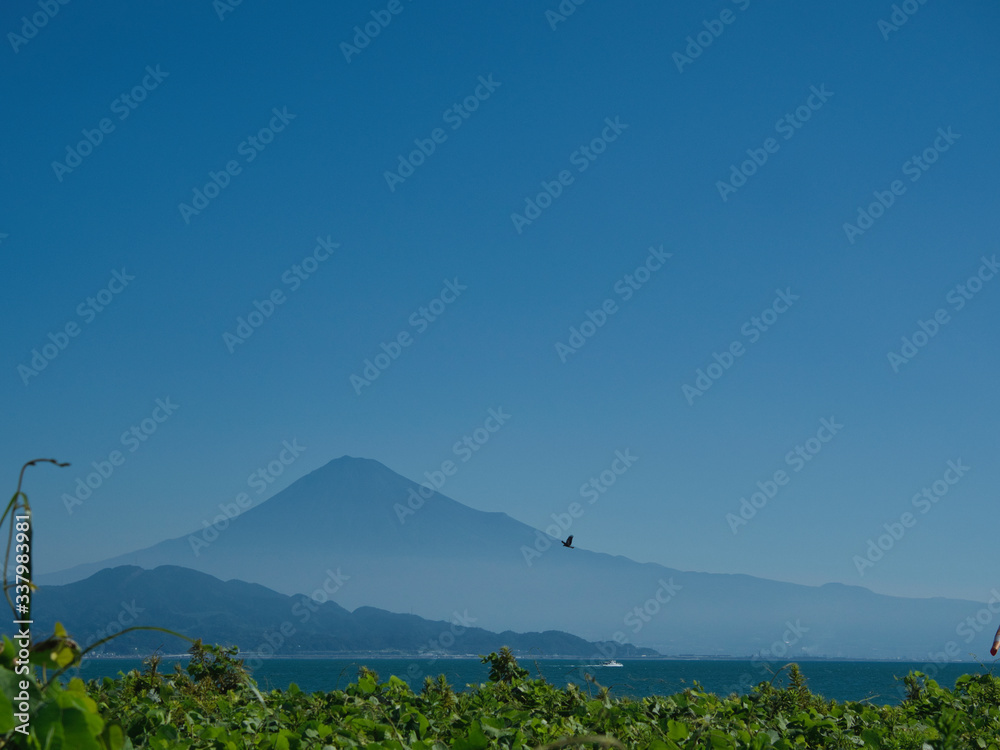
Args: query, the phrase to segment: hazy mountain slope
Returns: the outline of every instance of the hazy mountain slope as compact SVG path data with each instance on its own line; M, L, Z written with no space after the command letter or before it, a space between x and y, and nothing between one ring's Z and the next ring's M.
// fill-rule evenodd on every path
M749 654L777 645L777 658L804 653L844 657L923 658L956 640L963 655L973 647L984 654L990 634L968 645L956 629L982 606L971 602L941 599L906 599L877 595L863 588L838 585L809 587L738 575L685 572L582 549L565 550L557 543L527 564L522 549L534 546L540 532L501 513L484 513L435 493L411 515L396 515L417 485L373 460L345 457L330 462L231 522L211 543L194 552L188 536L112 559L39 578L43 584L75 581L105 567L132 563L148 568L166 564L191 567L221 578L253 581L287 594L326 590L346 609L368 606L446 620L456 611L477 619L475 624L493 630L563 630L592 641L621 638L668 653Z
M256 584L234 580L226 581L189 569L166 565L150 571L134 566L124 566L101 571L87 579L62 586L42 586L34 597L34 631L40 635L51 631L55 622L61 622L84 647L131 625L164 627L207 642L240 646L243 651L273 650L277 656L292 656L309 652L361 652L384 651L411 653L488 653L506 645L521 653L591 657L598 651L595 645L566 632L526 633L494 633L477 627L462 616L448 622L427 620L414 615L398 614L366 606L351 613L333 602L317 603L302 595L289 597ZM105 646L105 650L126 654L137 648L142 655L161 645L168 652L185 651L188 643L162 632L136 631L122 635ZM628 653L638 656L642 651L632 648Z

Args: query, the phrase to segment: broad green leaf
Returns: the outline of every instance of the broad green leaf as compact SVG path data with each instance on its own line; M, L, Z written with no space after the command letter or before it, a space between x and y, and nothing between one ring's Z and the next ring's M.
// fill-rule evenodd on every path
M472 722L467 737L456 740L452 746L453 750L485 750L489 745L489 741L483 732L478 720Z
M102 738L107 746L108 750L124 750L126 739L121 727L115 723L106 725L102 734Z
M668 738L675 741L684 739L688 737L690 733L688 726L684 723L673 720L668 720L667 723L668 730L667 734Z
M18 724L14 718L15 711L14 707L18 697L21 693L20 683L27 678L18 676L14 672L4 668L0 668L0 733L10 732ZM38 693L29 683L29 698L32 705L37 705ZM33 680L28 682L33 684Z
M883 747L882 737L880 733L875 730L870 728L862 729L860 735L865 744L865 746L877 749Z

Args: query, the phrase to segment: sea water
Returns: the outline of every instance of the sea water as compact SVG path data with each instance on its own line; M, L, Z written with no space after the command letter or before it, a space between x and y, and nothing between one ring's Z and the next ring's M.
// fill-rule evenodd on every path
M773 676L763 665L749 661L713 660L622 659L622 667L604 667L598 662L576 659L539 659L519 658L519 664L529 670L531 678L541 678L560 687L572 682L593 693L601 686L609 688L612 696L637 698L654 695L670 695L698 685L704 690L724 696L734 693L747 694L758 682L771 680ZM488 681L489 666L476 659L395 659L373 658L339 659L260 659L252 675L262 690L285 689L293 682L305 692L340 690L357 678L358 669L363 665L377 672L382 682L395 674L419 692L425 677L443 674L456 691ZM912 671L921 671L932 677L942 686L951 689L959 675L984 671L977 663L928 664L915 662L804 661L798 663L811 692L840 702L868 700L875 704L897 705L906 696L902 678ZM66 674L89 680L142 668L141 660L100 658L86 660L83 666ZM173 664L184 660L165 658L158 669L162 674L173 671ZM775 679L775 685L787 685L786 670Z

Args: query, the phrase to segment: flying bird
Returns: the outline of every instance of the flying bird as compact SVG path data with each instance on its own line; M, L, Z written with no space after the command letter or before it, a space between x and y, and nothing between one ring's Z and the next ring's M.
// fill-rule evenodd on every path
M572 544L573 539L573 535L570 535L566 540L562 542L563 546L569 548L574 548Z

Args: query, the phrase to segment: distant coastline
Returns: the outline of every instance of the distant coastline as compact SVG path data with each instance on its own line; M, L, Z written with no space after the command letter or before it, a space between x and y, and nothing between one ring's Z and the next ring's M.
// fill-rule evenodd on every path
M479 660L480 654L447 654L431 655L424 653L409 653L327 652L304 654L291 654L271 655L249 651L239 653L239 658L250 658L270 661L291 660L349 660L360 659L383 660L397 660L406 659L426 661L461 660ZM799 663L814 662L847 663L895 663L918 664L922 663L979 664L975 659L957 659L941 662L930 660L895 658L852 658L846 657L798 656L786 661ZM621 662L648 662L653 661L750 662L754 660L754 655L739 656L719 655L664 655L656 656L618 657ZM603 659L598 655L583 657L576 655L535 655L517 654L517 658L522 661L539 660L553 661L558 660ZM150 655L102 654L85 656L83 661L126 660L146 660ZM186 653L160 655L162 660L187 660L191 656Z

